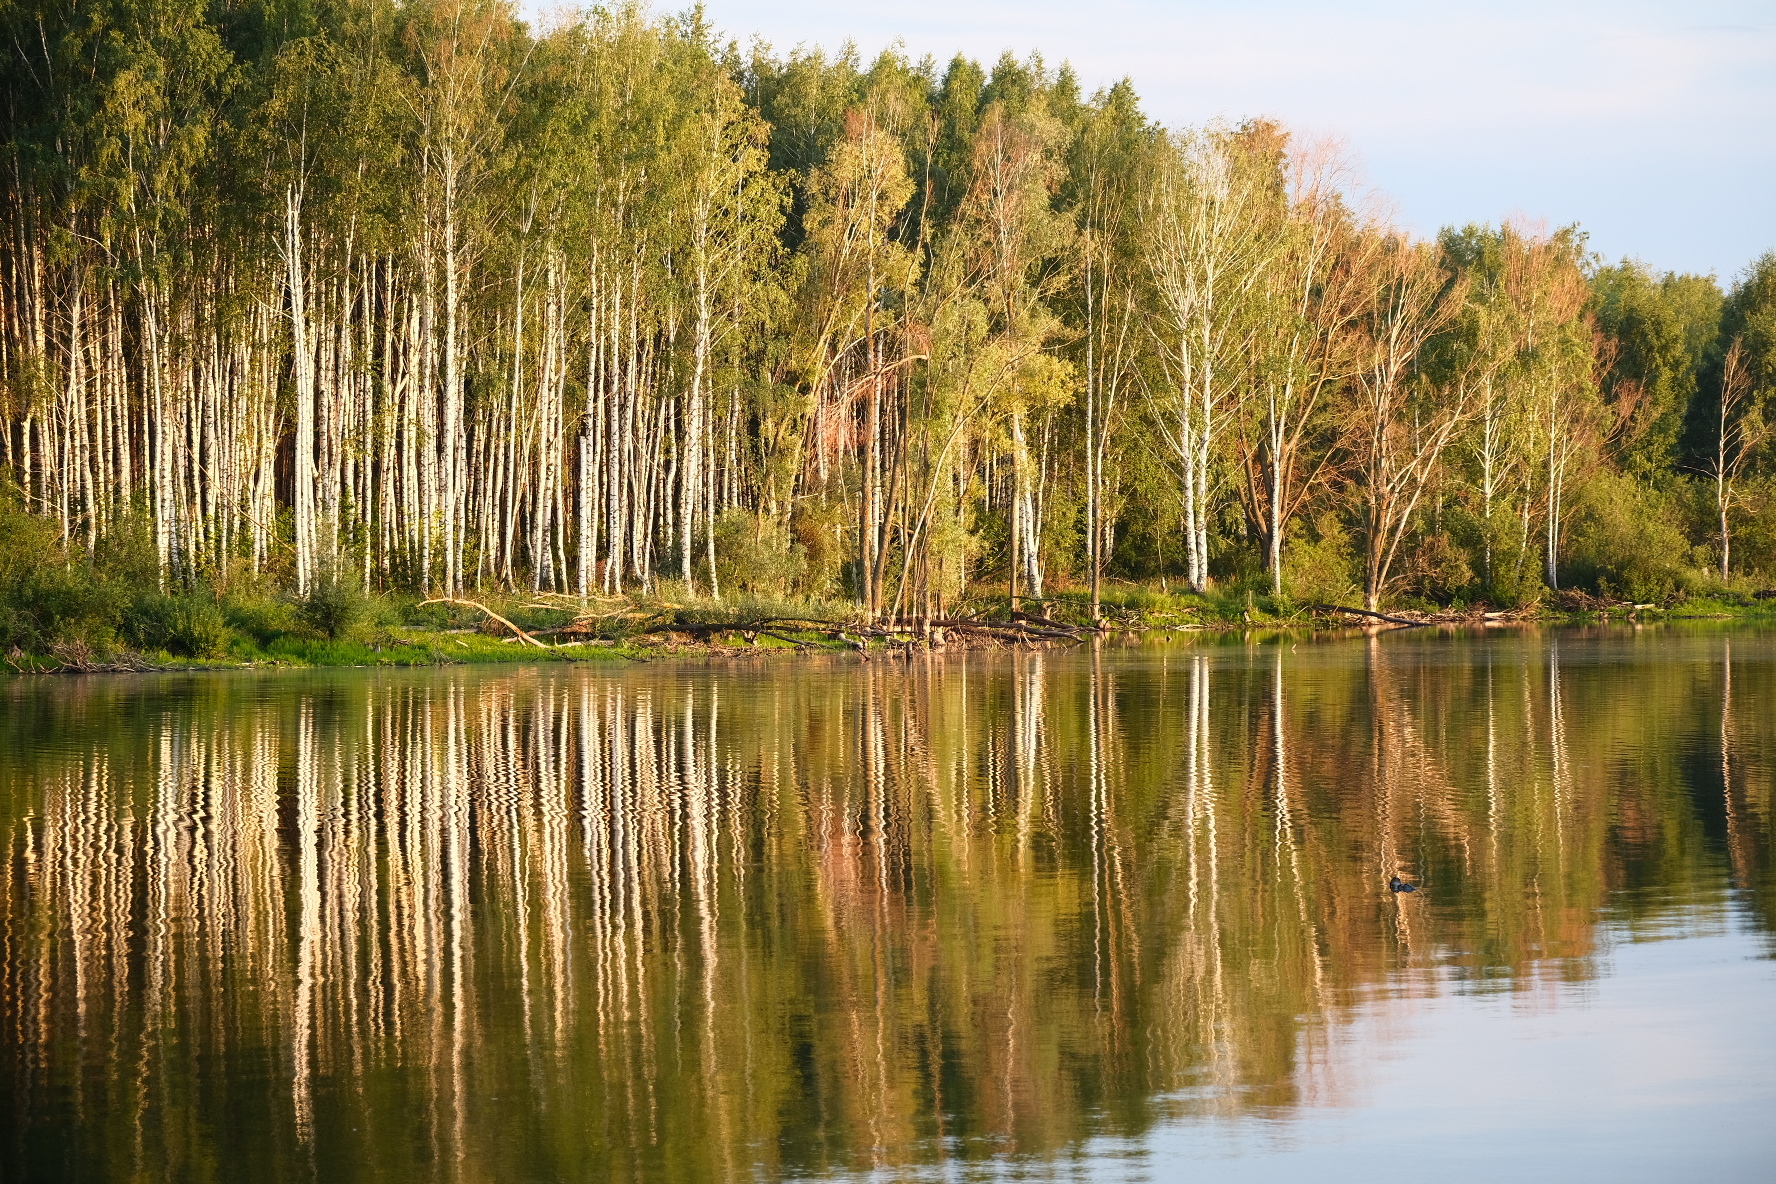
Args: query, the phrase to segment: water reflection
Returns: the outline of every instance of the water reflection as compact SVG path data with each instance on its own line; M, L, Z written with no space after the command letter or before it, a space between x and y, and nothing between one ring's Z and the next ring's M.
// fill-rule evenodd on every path
M6 1178L710 1180L863 1171L1000 1156L1043 1158L1194 1117L1289 1113L1342 1099L1341 1025L1375 993L1515 992L1527 1002L1595 972L1603 922L1656 928L1672 906L1721 910L1735 885L1769 930L1776 649L1769 634L1564 633L1426 639L1392 635L1327 645L1204 643L1076 652L742 668L20 681L0 685L0 1033ZM1415 897L1385 891L1394 872L1424 885Z

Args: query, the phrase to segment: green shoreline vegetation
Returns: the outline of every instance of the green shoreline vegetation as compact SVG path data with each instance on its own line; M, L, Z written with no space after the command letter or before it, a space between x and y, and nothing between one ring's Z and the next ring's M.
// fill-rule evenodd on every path
M1776 598L1723 587L1673 595L1660 605L1612 601L1576 591L1503 613L1478 605L1407 600L1368 617L1355 608L1301 603L1254 588L1223 587L1205 593L1117 582L1101 588L1097 607L1085 591L1059 592L1036 604L1026 597L1015 621L1003 593L993 590L955 607L956 617L923 630L884 628L867 620L853 603L739 595L720 600L686 595L668 583L657 596L628 596L588 601L542 594L503 594L480 601L423 599L416 593L366 593L354 583L320 579L300 598L263 580L226 591L203 587L168 593L159 585L150 545L141 531L113 533L89 563L60 554L52 521L17 509L0 510L0 628L14 644L1 660L12 674L310 667L397 667L577 661L620 662L683 655L763 656L787 652L861 653L982 646L1073 644L1097 635L1186 630L1254 634L1433 625L1565 624L1715 620L1776 621Z
M564 14L534 29L489 0L99 3L0 7L0 656L15 670L600 659L668 652L1071 642L1094 628L1296 628L1434 620L1769 617L1776 570L1776 251L1727 282L1598 258L1579 227L1454 226L1424 241L1365 212L1344 159L1268 120L1167 129L1146 117L1128 80L1088 95L1065 64L857 55L722 41L697 9L672 17L629 6Z

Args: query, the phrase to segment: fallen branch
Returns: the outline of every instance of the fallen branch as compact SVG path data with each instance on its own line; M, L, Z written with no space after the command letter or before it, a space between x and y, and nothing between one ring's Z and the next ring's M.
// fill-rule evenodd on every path
M1071 625L1053 620L1045 616L1019 611L1011 614L1011 620L1015 623L1025 623L1037 625L1064 632L1073 635L1078 632L1077 628Z
M125 650L108 658L99 658L83 641L51 645L49 657L57 664L43 673L120 673L153 671L162 667L140 654ZM26 671L8 658L8 663L21 673ZM12 655L23 658L22 653L15 647Z
M753 631L756 633L771 637L792 645L802 650L814 648L809 642L774 630L761 628Z
M439 603L469 607L479 610L491 619L504 626L525 642L540 649L553 652L554 647L539 641L507 619L481 604L474 601L445 597L422 600L421 606Z
M1322 604L1314 604L1306 607L1313 611L1350 614L1405 626L1422 626L1432 623L1427 621L1395 616L1371 610L1342 606Z

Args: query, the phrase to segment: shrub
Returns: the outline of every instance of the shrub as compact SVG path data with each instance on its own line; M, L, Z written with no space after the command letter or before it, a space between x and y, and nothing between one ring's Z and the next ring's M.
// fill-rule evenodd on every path
M1732 516L1731 563L1733 573L1751 576L1760 587L1769 587L1776 582L1776 473L1755 475L1741 484ZM1718 565L1718 551L1711 547L1714 563Z
M1211 536L1210 578L1214 584L1229 587L1267 589L1269 578L1264 550L1256 538L1243 538L1233 535L1225 536L1215 531Z
M1445 531L1423 534L1407 556L1405 581L1409 590L1433 603L1448 604L1464 594L1474 582L1474 575L1466 554Z
M139 594L133 598L124 620L124 632L133 645L146 650L163 650L176 655L194 658L220 657L227 652L231 634L221 607L212 597L202 594L168 595L153 592Z
M113 643L123 601L111 584L99 577L89 564L70 559L53 520L26 512L16 497L0 494L0 648L42 653L57 644L81 642L101 651Z
M1348 600L1360 594L1356 577L1357 563L1354 546L1347 530L1334 512L1319 514L1310 526L1297 519L1289 528L1284 554L1285 586L1292 600L1302 603L1334 603Z
M115 639L121 605L114 591L83 567L71 568L53 559L0 592L0 646L40 653L59 643L82 642L101 651L108 648Z
M1590 588L1602 595L1649 603L1665 600L1682 589L1684 574L1682 563L1689 546L1677 519L1680 509L1670 494L1654 490L1626 475L1599 472L1578 489L1573 500L1574 511L1566 529L1563 570L1568 584Z
M348 578L340 578L336 573L326 573L314 582L306 595L297 602L297 614L302 624L330 640L336 641L348 636L365 617L368 606L366 597L354 581Z
M791 590L799 595L817 598L828 596L836 585L845 557L844 506L831 504L817 504L805 499L797 503L791 515L789 531L793 547L799 550L802 563Z
M229 626L263 648L279 637L295 631L299 626L295 606L287 600L273 595L243 593L224 597L221 608L225 619Z
M804 569L804 553L801 546L791 541L787 533L767 518L736 508L723 512L716 525L716 565L723 591L773 595L782 595L796 585Z
M112 524L98 540L93 557L93 566L100 577L126 594L156 591L160 590L160 573L159 556L151 523L144 515L132 514Z
M1504 607L1519 607L1539 601L1547 590L1543 577L1543 558L1537 547L1537 537L1532 531L1526 544L1520 519L1515 513L1495 512L1489 525L1481 522L1478 532L1479 540L1473 558L1481 597L1489 603ZM1490 556L1490 578L1487 571L1489 557L1484 542L1489 536L1491 541Z

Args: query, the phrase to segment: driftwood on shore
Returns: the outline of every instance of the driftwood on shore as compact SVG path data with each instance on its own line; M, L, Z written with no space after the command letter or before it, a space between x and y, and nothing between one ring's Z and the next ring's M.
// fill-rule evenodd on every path
M152 671L161 668L148 657L130 650L117 651L100 657L90 646L82 642L70 642L52 645L47 656L55 663L47 667L31 667L31 658L16 646L4 658L5 664L17 673L136 673Z
M749 645L764 636L804 650L832 646L866 650L871 643L932 648L979 645L1072 643L1102 629L1074 625L1032 613L1014 612L1007 618L955 616L868 621L793 615L755 615L741 611L720 616L708 609L688 610L675 605L643 606L623 604L606 612L590 605L537 604L532 607L574 611L574 617L564 624L533 629L527 634L475 602L451 601L476 608L534 644L543 645L536 638L634 640L655 638L710 642L738 633Z
M1317 613L1342 614L1392 623L1404 626L1420 626L1432 623L1427 620L1397 616L1367 609L1327 604L1314 604L1307 606L1309 610Z
M1032 643L1076 642L1093 631L1051 622L1038 624L1023 620L985 620L965 618L924 618L874 622L841 622L800 618L773 617L710 622L662 621L633 630L629 636L684 634L701 640L738 632L750 642L755 636L767 636L803 648L811 648L805 635L814 635L851 648L866 649L871 642L942 648L957 644Z
M422 601L420 605L445 604L473 608L485 614L488 618L509 630L521 641L544 650L555 648L540 641L509 620L478 602L459 598L437 597Z
M1539 610L1535 604L1512 610L1494 610L1481 606L1459 609L1447 609L1432 613L1418 612L1385 613L1364 608L1327 604L1313 604L1306 606L1311 613L1329 615L1342 615L1389 624L1399 627L1419 627L1447 624L1479 624L1523 620L1535 615Z
M831 617L763 614L737 607L731 614L712 606L690 607L673 604L638 604L620 599L548 603L540 601L529 607L572 613L566 623L526 630L476 601L441 597L424 603L446 603L475 609L513 636L511 640L559 653L562 647L592 642L653 644L700 643L718 647L737 634L749 647L765 637L804 651L851 649L867 654L872 645L903 650L1075 644L1091 636L1116 631L1173 628L1211 628L1209 624L1169 625L1149 619L1108 619L1096 624L1074 624L1029 611L993 612L871 621ZM1337 617L1375 627L1406 628L1456 624L1501 624L1528 619L1541 613L1540 604L1502 610L1481 605L1427 612L1414 610L1383 611L1347 605L1318 603L1302 606L1313 617ZM1587 611L1629 610L1648 607L1568 592L1557 601L1561 609Z

